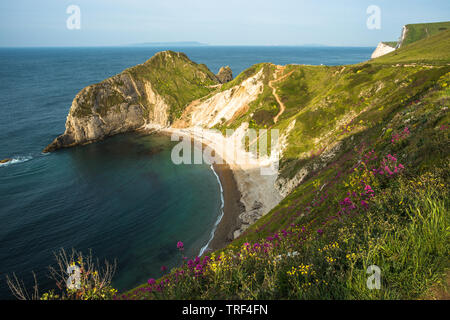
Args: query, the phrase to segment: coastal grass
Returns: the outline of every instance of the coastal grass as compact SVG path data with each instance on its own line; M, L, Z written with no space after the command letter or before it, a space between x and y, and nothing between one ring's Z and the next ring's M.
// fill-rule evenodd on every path
M396 41L383 41L382 43L391 47L394 48L397 46L398 42Z
M300 184L277 206L251 226L227 247L215 252L211 256L180 261L180 266L162 277L123 294L119 299L420 299L435 283L445 283L450 264L450 225L448 184L450 175L448 140L450 96L449 31L444 31L406 46L389 55L357 65L332 67L316 66L287 66L284 72L293 73L275 86L287 109L277 124L264 123L261 111L274 109L270 90L265 89L247 113L230 126L237 126L244 120L257 127L270 125L284 130L295 120L280 165L280 177L293 178L299 171L304 173ZM379 290L368 287L369 276L377 267L380 272ZM276 71L272 68L266 67L268 76ZM259 121L251 122L256 113Z
M165 103L169 105L168 115L170 123L180 117L185 108L193 101L206 96L214 91L213 86L218 84L217 77L203 64L197 64L189 59L185 54L171 51L165 51L157 54L144 63L128 69L119 74L100 83L92 85L83 89L81 94L77 96L78 107L72 112L75 117L85 117L95 113L104 116L109 112L113 111L125 103L134 103L141 106L146 119L153 106L147 103L147 92L145 88L145 82L151 83L153 89L163 98ZM134 90L141 91L136 98L126 97L116 88L124 88L124 77L129 81L128 86L135 86Z
M129 69L125 71L135 79L149 81L170 107L169 114L169 121L171 122L180 117L185 108L193 101L203 97L215 90L210 87L219 83L214 74L203 64L197 64L189 59L185 54L167 51L156 54L156 55L143 64Z
M388 54L372 60L374 64L412 64L410 63L437 65L448 64L450 60L450 26L448 29L437 33L431 36L415 42L407 43L400 48Z
M407 31L405 38L402 43L402 46L404 46L432 36L437 33L439 33L443 31L450 30L450 22L445 22L428 23L416 24L412 24L406 25Z
M121 299L246 299L250 300L269 299L414 299L420 297L432 283L442 279L445 269L449 267L449 226L448 203L439 173L427 173L412 181L400 175L384 193L374 187L377 195L370 200L370 206L362 212L345 215L318 228L312 222L292 226L257 242L236 243L207 257L190 260L157 281L150 278L149 283L116 298ZM371 289L367 286L368 278L367 269L374 264L381 270L380 289ZM422 187L417 191L419 182Z
M287 144L280 161L280 179L298 178L298 185L274 208L250 227L227 247L204 257L184 257L183 244L174 245L174 250L179 250L181 264L158 279L148 279L148 283L119 295L116 299L419 299L434 284L444 280L450 266L450 223L448 192L450 155L448 145L450 94L450 30L440 30L434 34L409 44L385 56L355 65L329 67L288 65L283 72L289 76L276 83L275 90L287 108L275 124L273 119L280 109L268 83L275 78L276 66L266 63L256 65L241 73L236 79L217 90L230 90L258 72L263 71L264 88L258 98L249 105L248 111L230 123L222 123L216 127L221 130L237 128L245 122L252 128L277 128L287 135ZM208 87L213 81L207 71L176 56L182 63L169 73L164 71L175 57L169 52L129 71L133 78L150 80L171 104L171 117L178 117L189 102L216 90ZM379 290L368 287L368 280L374 269L380 271Z
M273 210L260 219L229 246L206 257L180 261L180 267L174 269L158 280L150 279L148 283L115 298L122 299L420 299L434 283L444 282L450 266L449 255L450 218L448 205L449 157L448 143L450 70L446 67L426 68L415 66L398 69L393 66L389 68L363 64L334 70L341 73L335 84L325 89L329 93L337 93L348 85L360 88L346 91L364 92L362 97L370 101L349 107L358 117L338 129L334 137L341 145L334 155L332 162L323 163L318 152L296 161L299 166L292 173L307 167L308 173L302 183ZM367 283L372 272L371 265L380 269L380 289L370 289ZM300 136L316 131L318 135L324 134L312 124ZM307 120L296 119L304 126L306 121L315 124L312 116ZM380 86L380 82L389 80L393 83ZM298 157L300 153L290 151L289 155ZM328 129L337 127L324 122ZM301 72L293 77L302 80ZM370 78L359 82L359 77ZM293 140L292 144L305 143ZM346 110L344 102L340 107Z

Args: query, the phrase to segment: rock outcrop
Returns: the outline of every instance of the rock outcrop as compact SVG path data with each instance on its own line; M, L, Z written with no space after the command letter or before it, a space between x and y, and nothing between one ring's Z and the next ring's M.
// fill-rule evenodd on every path
M211 128L221 123L230 121L239 115L245 113L248 109L248 105L257 98L262 91L264 86L263 79L263 73L261 69L259 72L243 81L241 84L220 92L205 100L194 103L185 110L180 120L174 123L174 127L180 128L183 127L193 127L198 126L207 128Z
M223 84L229 82L233 80L233 77L231 68L228 66L224 67L221 67L219 71L216 76L219 82Z
M207 69L205 65L198 65L190 60L184 54L168 51L159 53L143 64L129 69L100 83L89 86L83 89L74 99L67 118L65 132L44 149L43 152L50 152L62 148L95 141L120 133L131 131L143 126L151 124L157 127L166 127L177 117L190 102L207 94L212 90L210 87L218 83L214 74Z
M389 53L396 50L395 47L393 47L383 42L380 42L374 52L372 53L371 58L372 59L374 59Z
M149 122L154 122L165 126L168 121L167 106L153 91L150 84L144 81L136 83L129 74L123 73L101 83L86 87L75 97L66 121L66 129L63 135L56 138L43 152L49 152L61 148L98 140L115 134L133 130ZM159 108L152 108L156 104Z

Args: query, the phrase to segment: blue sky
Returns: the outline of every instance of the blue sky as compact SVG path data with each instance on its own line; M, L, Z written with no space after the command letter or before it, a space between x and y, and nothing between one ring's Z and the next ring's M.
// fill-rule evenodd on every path
M412 23L446 21L450 20L450 0L369 0L312 0L308 1L296 0L182 0L69 0L23 0L7 1L1 0L0 5L0 46L97 46L122 45L146 42L197 41L214 45L287 45L320 44L338 46L375 46L379 41L398 40L402 25ZM69 5L78 5L81 11L81 28L77 30L69 30L65 24L69 16L65 11ZM381 30L371 30L366 27L368 16L366 9L371 5L377 5L381 10Z

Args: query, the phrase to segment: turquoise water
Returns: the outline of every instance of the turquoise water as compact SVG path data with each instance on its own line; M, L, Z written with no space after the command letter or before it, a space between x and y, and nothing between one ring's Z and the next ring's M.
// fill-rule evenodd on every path
M177 241L184 241L188 256L196 256L209 239L209 234L221 212L220 186L209 166L176 166L169 160L173 144L167 136L141 136L137 134L128 134L113 137L102 142L33 158L29 161L3 168L0 174L2 218L0 229L2 247L0 254L2 273L16 272L27 279L32 269L41 275L39 281L44 287L52 285L45 279L46 267L52 259L52 252L61 247L82 250L92 249L95 256L111 260L118 258L118 272L113 285L123 290L143 282L148 278L161 275L160 269L162 265L172 267L180 262L176 247Z
M13 162L0 166L0 293L0 299L11 297L5 282L5 274L15 273L31 286L31 271L36 272L42 290L53 286L47 278L47 266L53 262L52 252L62 247L68 249L73 247L84 252L91 248L96 258L112 260L117 258L119 268L113 284L120 289L128 289L147 280L161 275L160 266L174 267L181 261L176 248L177 241L184 241L188 256L195 256L208 241L212 230L221 212L220 186L214 173L209 166L174 166L170 160L170 153L174 142L163 136L144 136L133 133L113 137L101 142L44 155L40 151L64 130L64 123L73 98L84 87L118 73L126 68L145 61L163 48L75 48L0 49L0 158L14 158ZM235 75L254 64L260 62L338 65L361 62L369 58L373 48L306 48L284 47L202 47L173 49L186 52L191 59L199 63L204 63L215 73L222 65L230 65Z

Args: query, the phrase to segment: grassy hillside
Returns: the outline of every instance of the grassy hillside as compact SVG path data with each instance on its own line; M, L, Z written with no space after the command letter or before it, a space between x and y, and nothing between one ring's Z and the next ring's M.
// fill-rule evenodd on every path
M402 47L423 39L430 37L437 33L448 30L450 30L450 22L440 22L436 23L432 23L412 24L406 25L407 32L405 38L402 43Z
M171 51L165 51L157 54L144 63L125 70L120 74L83 89L81 94L76 99L79 107L72 111L74 116L81 117L89 116L94 111L103 116L123 103L134 104L140 104L148 110L153 106L146 106L145 98L146 92L144 82L150 82L154 90L161 95L169 106L169 121L173 120L180 116L184 109L189 103L206 95L214 90L210 86L218 84L217 77L203 64L197 64L189 59L185 54ZM137 90L140 94L136 95Z
M450 34L450 27L449 30L443 31L425 39L403 46L397 50L373 60L373 63L378 64L411 63L424 63L436 65L449 64Z
M395 48L397 46L398 42L396 41L383 41L382 43L391 47Z
M233 129L247 121L252 128L275 128L287 135L287 145L281 158L279 183L297 178L297 186L277 206L248 229L226 248L204 257L183 257L183 245L179 245L181 265L158 279L149 279L148 283L114 298L124 299L415 299L423 297L431 286L441 284L448 290L448 284L442 283L450 269L450 216L449 212L450 152L449 144L450 70L450 30L438 30L435 34L407 45L385 56L359 64L343 66L316 66L290 65L282 67L267 63L258 64L241 73L236 79L218 89L208 88L217 81L205 66L194 64L182 54L169 52L157 55L144 64L124 71L138 81L148 79L171 105L171 115L176 118L190 101L206 96L215 90L227 90L262 70L264 87L258 98L249 105L248 111L226 126ZM378 290L367 288L368 277L375 270L382 272ZM282 113L273 89L285 107ZM116 293L108 288L108 298Z
M450 225L448 184L449 180L449 155L450 57L450 31L443 32L404 47L396 52L369 62L350 66L287 66L282 72L290 75L275 88L287 108L276 124L270 119L278 112L276 102L267 87L247 112L230 127L234 127L247 120L255 127L278 128L284 131L295 119L295 125L289 135L287 148L281 160L281 176L290 179L303 170L305 176L301 184L274 209L258 221L228 247L210 256L179 262L183 265L156 281L151 278L148 283L123 295L122 299L157 299L162 298L197 299L413 299L422 297L430 286L441 281L450 267ZM374 264L381 269L381 290L369 290L367 286L368 268ZM273 77L275 65L262 64L245 71L238 82L264 67L266 85Z
M150 81L156 90L170 106L170 120L178 118L189 103L204 96L214 90L208 87L219 83L214 74L203 64L197 64L189 59L185 54L168 51L164 51L156 55L143 64L131 68L123 72L130 74L135 80L146 80Z

